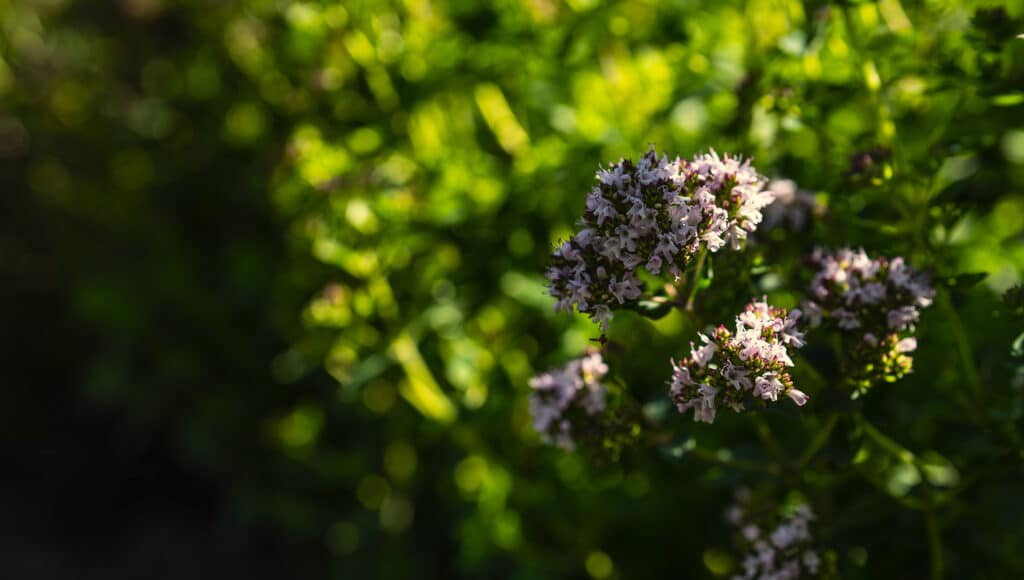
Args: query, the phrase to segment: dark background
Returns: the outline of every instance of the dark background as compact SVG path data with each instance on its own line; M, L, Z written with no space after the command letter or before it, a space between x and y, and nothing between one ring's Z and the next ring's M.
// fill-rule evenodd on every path
M526 402L528 376L578 354L597 333L583 317L554 316L541 279L552 242L570 234L597 165L655 147L687 157L708 147L752 155L760 172L793 178L828 207L828 215L802 231L772 232L753 252L784 280L799 280L799 256L814 246L864 245L873 254L902 255L935 278L941 297L921 322L915 374L865 401L865 412L905 446L945 457L964 484L942 515L948 577L1008 577L1021 574L1020 451L1005 434L1020 430L1022 374L1010 346L1021 329L1020 312L1000 298L1024 270L1024 110L1022 10L983 2L620 2L253 2L32 0L0 3L0 291L3 297L0 427L0 575L6 578L427 577L696 577L729 573L731 535L721 516L736 484L760 485L748 475L673 458L652 448L628 449L617 463L546 448L531 431ZM871 463L861 478L821 478L809 484L829 521L822 533L846 577L923 577L929 549L920 515L900 509L899 498L920 492L893 485L893 466ZM625 349L610 360L639 400L663 400L668 356L678 356L700 325L676 315L654 324L626 314L611 334ZM705 431L673 418L671 428L753 458L761 454L749 425L734 416ZM705 322L723 320L759 288L718 276ZM794 451L806 435L791 429L799 416L782 412L767 418ZM971 378L983 388L972 417L954 403ZM840 439L825 454L837 467L858 449ZM772 291L773 300L792 307L802 290L793 284ZM828 355L807 355L827 371Z

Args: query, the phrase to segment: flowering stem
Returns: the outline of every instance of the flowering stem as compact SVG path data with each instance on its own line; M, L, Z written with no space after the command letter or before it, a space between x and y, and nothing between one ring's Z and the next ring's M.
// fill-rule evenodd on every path
M807 466L821 448L827 443L832 432L838 422L839 417L839 413L832 413L826 418L824 426L819 429L810 443L798 460L797 467L797 471L801 470Z
M910 497L901 497L891 495L884 485L873 479L861 473L863 480L883 494L883 495L896 502L908 509L916 511L924 511L927 509L925 505L917 499Z
M970 345L957 311L953 306L947 293L941 291L936 298L946 312L946 316L955 340L958 351L963 363L964 371L968 384L977 396L981 396L981 384L977 375Z
M974 402L966 401L964 396L958 391L954 391L956 398L968 411L975 420L997 431L1015 446L1021 445L1020 437L1016 429L1005 424L993 425L991 420L986 416L981 408L981 401L983 394L980 380L978 376L970 343L957 310L953 305L947 292L939 292L936 296L936 301L944 311L953 335L957 350L961 359L966 380L976 398Z
M767 450L773 455L778 462L783 463L787 463L787 457L785 451L774 436L769 426L759 414L751 414L751 421L758 436Z
M712 451L701 448L694 448L689 452L695 457L704 461L741 470L751 471L773 475L779 475L779 470L775 465L739 459L721 455Z
M930 580L941 580L944 576L944 564L943 549L941 537L941 528L938 521L932 487L928 480L924 464L912 453L881 432L861 416L861 422L865 435L869 436L884 449L903 462L913 465L920 474L924 499L923 504L918 509L924 512L925 517L926 531L930 557Z
M944 575L944 564L943 547L941 537L941 531L934 507L929 500L925 518L929 546L930 560L930 576L931 580L941 580Z
M702 247L697 259L694 271L692 284L685 306L685 311L692 311L696 293L699 286L700 279L707 253L707 247Z
M896 458L905 463L916 465L917 461L914 454L897 443L879 430L861 416L860 423L865 434L877 443Z

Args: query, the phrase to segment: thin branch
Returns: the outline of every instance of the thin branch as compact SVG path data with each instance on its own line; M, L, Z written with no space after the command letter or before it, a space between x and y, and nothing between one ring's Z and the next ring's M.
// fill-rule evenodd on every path
M693 279L690 291L686 302L685 309L688 311L692 311L695 298L707 253L707 247L702 247L697 259L696 265L694 271Z
M928 499L926 502L925 521L929 547L930 561L930 576L931 580L941 580L944 576L945 567L944 558L944 551L941 536L941 528L939 524L935 508L931 501L931 493L929 487L930 483L925 482L926 496Z
M737 459L719 454L703 448L693 448L688 452L700 460L736 469L767 474L775 476L779 475L779 470L776 465L747 460Z
M819 429L810 443L801 455L797 463L797 471L802 470L807 466L817 453L828 441L832 432L837 424L839 419L839 413L831 413L826 419L824 426Z
M980 397L982 389L976 369L970 344L958 313L954 307L947 293L939 292L936 298L944 312L948 326L954 337L958 353L961 359L968 384L976 396Z
M884 449L903 462L913 465L921 478L924 501L919 503L918 509L924 513L930 560L930 580L940 580L944 577L945 567L941 534L941 527L938 522L937 507L931 483L928 478L924 463L911 452L880 431L861 416L861 423L865 434L870 437Z
M788 463L787 453L775 437L770 427L760 414L751 412L750 421L754 428L757 435L765 447L781 465Z

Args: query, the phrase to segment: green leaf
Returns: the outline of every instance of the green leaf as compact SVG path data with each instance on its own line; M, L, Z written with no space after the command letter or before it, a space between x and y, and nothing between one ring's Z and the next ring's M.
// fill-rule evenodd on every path
M709 288L714 278L714 270L713 257L708 256L706 264L706 272L699 281L698 286L701 290Z
M392 343L390 351L406 373L407 380L399 386L399 392L404 398L425 416L441 423L450 423L457 417L457 409L441 388L423 358L415 340L407 331L403 331Z
M1024 93L1016 92L1011 93L1007 93L994 96L991 100L994 105L1002 107L1009 107L1024 103Z
M957 291L966 291L979 283L989 276L987 272L976 272L974 273L965 273L950 277L946 281L946 285L950 288Z
M673 304L669 302L662 302L651 300L641 300L631 308L641 315L652 320L657 320L662 318L671 312Z
M645 404L643 407L643 414L656 423L662 423L668 415L670 410L673 410L673 404L666 398L660 398Z
M960 473L951 461L938 453L934 451L928 451L920 455L919 463L924 476L931 485L939 487L954 487L960 482Z
M1019 357L1024 356L1024 331L1015 338L1011 345L1011 355L1014 357Z
M1005 306L1013 316L1019 316L1024 315L1024 285L1019 284L1008 289L1003 295L1002 299Z

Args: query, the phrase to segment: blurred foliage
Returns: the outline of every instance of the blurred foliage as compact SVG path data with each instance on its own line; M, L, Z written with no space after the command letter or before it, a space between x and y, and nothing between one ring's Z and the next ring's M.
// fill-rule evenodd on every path
M854 460L864 478L831 480L812 469L805 474L844 578L916 577L930 559L924 520L900 505L919 501L922 475L934 491L949 577L1010 577L1024 574L1022 512L1020 313L1012 291L1024 264L1024 4L948 0L860 2L689 0L602 3L591 0L390 1L0 0L0 173L6 222L0 238L0 279L8 293L9 398L2 411L10 452L49 474L55 496L105 454L132 460L154 440L166 440L186 465L221 490L229 529L263 529L309 551L316 568L340 577L632 578L729 574L729 530L720 513L745 473L646 448L627 449L616 463L546 449L530 429L524 394L531 374L580 353L598 333L583 317L554 316L541 276L553 242L568 235L598 164L644 151L649 145L685 156L709 147L753 156L760 172L793 179L827 203L828 213L805 232L773 232L754 249L773 274L753 280L721 258L706 306L708 319L723 319L759 288L787 307L798 302L800 286L767 282L800 279L799 256L815 245L862 245L872 254L902 255L943 284L937 304L922 317L915 373L865 400L864 415L917 454L885 455L886 444L866 435L827 446L821 462ZM655 321L622 314L613 327L609 358L641 400L664 402L669 360L696 331L692 321L674 313ZM739 419L705 427L673 422L675 431L739 457L760 455L755 429ZM793 453L819 419L781 411L765 417ZM105 449L83 448L74 429L99 422L111 426ZM823 377L797 377L812 385L831 378L827 353L814 361Z

